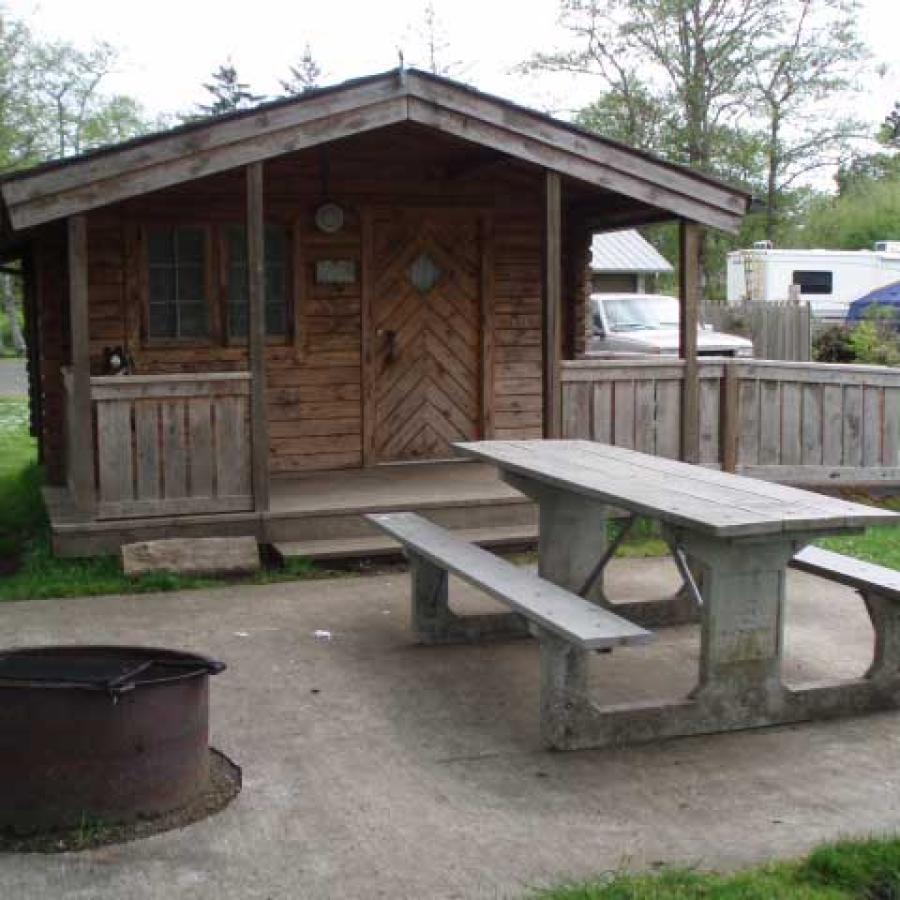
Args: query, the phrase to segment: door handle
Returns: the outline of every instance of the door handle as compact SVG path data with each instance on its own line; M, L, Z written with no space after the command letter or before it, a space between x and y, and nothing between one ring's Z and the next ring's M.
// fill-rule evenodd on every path
M396 331L391 329L377 329L376 335L384 339L387 345L387 360L392 363L396 357Z

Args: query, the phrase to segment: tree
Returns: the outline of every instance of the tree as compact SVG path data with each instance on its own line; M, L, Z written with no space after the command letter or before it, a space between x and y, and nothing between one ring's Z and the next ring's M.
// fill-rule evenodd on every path
M578 73L595 77L605 90L593 112L594 122L621 116L624 125L621 136L674 161L717 176L731 174L735 166L732 156L749 92L756 45L776 27L775 13L769 0L561 0L561 24L570 37L570 48L535 55L523 68ZM710 274L707 258L708 238L704 234L700 254L704 277L708 282ZM741 141L742 154L755 142ZM581 120L590 124L590 112ZM746 160L736 168L747 170Z
M583 73L596 76L604 87L608 102L625 114L634 133L654 133L654 123L667 123L661 148L669 158L706 172L716 172L718 133L737 124L749 84L748 75L759 40L776 26L769 0L561 0L561 23L575 45L566 50L534 55L525 68Z
M34 43L29 54L29 72L22 76L27 79L29 94L27 102L33 118L34 144L43 158L63 158L106 144L117 142L148 132L152 126L138 101L119 95L110 97L102 92L102 83L113 70L118 58L117 53L109 44L99 43L84 51L67 42Z
M211 102L197 105L199 115L193 118L214 116L250 107L264 100L265 96L252 93L247 83L240 81L235 65L230 58L212 73L210 82L206 82L203 86L212 98Z
M883 124L880 137L883 143L895 148L900 149L900 101L895 102L893 110L887 116Z
M859 12L859 0L793 0L780 6L782 21L778 29L760 45L753 69L754 90L765 124L766 168L766 238L774 241L777 237L781 197L792 184L815 169L838 166L848 158L852 139L864 137L867 129L864 124L854 117L837 115L823 106L836 95L852 89L856 65L866 54L855 23Z
M811 204L802 227L796 232L796 245L804 247L824 247L838 249L854 249L871 248L876 240L900 238L900 177L877 181L863 181L837 197L821 196Z
M0 11L0 172L40 161L43 157L38 148L38 131L35 127L36 107L32 95L32 81L34 73L30 64L33 45L32 35L24 23L11 19Z
M292 95L301 94L319 87L319 82L322 75L322 69L313 56L309 42L307 43L297 64L289 67L289 77L285 80L281 80L280 84L285 95Z
M407 35L413 42L413 52L408 56L414 66L418 66L436 75L449 76L462 74L466 67L461 60L448 58L450 43L447 37L445 24L436 11L433 0L427 0L423 8L420 22L407 29Z

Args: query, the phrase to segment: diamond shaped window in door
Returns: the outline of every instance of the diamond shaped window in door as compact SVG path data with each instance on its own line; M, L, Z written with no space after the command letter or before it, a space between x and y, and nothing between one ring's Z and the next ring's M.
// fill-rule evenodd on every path
M422 252L412 263L407 271L412 284L422 295L430 292L440 279L442 274L441 270L426 252Z

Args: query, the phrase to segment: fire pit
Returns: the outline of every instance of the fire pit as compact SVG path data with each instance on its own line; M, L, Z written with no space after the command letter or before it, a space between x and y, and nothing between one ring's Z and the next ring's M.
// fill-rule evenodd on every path
M0 828L23 833L76 826L87 821L126 822L179 809L206 788L209 772L208 723L208 676L224 670L224 664L195 654L146 647L66 646L0 651Z

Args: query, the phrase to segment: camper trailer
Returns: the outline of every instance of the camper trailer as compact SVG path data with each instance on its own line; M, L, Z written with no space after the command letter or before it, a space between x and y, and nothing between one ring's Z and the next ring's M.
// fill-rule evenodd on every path
M820 319L842 321L845 317L850 303L874 289L900 279L900 241L878 241L872 250L849 251L817 249L773 249L769 241L754 243L753 248L730 252L727 259L727 302L733 305L744 301L761 302L783 302L794 296L809 303L813 316Z

